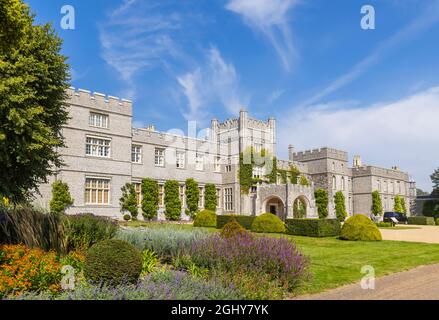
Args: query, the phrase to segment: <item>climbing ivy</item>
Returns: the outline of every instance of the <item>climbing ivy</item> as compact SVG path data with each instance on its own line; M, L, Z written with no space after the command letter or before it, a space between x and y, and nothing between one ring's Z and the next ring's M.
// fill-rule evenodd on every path
M310 184L308 180L305 176L302 175L300 178L299 184L303 186L309 186Z
M298 184L298 179L300 175L300 172L298 168L294 165L293 164L290 168L290 180L292 184Z

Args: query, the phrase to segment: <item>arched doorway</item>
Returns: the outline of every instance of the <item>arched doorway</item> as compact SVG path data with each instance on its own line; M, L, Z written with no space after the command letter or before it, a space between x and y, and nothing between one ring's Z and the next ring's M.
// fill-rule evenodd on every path
M305 218L307 215L308 202L305 196L300 196L296 198L293 203L293 217L296 218Z
M265 206L264 204L265 212L273 214L278 216L279 218L284 219L285 217L285 207L283 201L278 197L276 195L265 200Z

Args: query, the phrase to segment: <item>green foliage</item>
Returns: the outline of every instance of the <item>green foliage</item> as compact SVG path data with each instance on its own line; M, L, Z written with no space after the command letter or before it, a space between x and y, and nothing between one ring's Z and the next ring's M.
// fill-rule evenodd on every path
M238 236L241 236L248 233L248 231L239 224L236 220L236 219L233 218L223 226L220 233L222 238L230 238Z
M217 226L215 226L219 229L223 228L223 226L231 220L233 219L237 221L241 226L248 230L250 230L253 222L255 218L254 216L240 215L235 215L237 214L233 215L218 215L217 218Z
M284 222L278 217L277 216L270 213L265 213L261 215L256 217L253 222L251 226L251 231L261 233L285 233L285 230L286 231Z
M337 219L342 222L346 219L347 215L347 213L345 205L345 197L342 191L337 191L334 197L335 207L335 211Z
M308 180L305 176L302 175L300 178L299 184L303 186L309 186L310 184Z
M121 211L122 213L126 211L128 211L130 214L133 220L137 220L138 211L136 193L135 189L134 184L130 183L126 183L121 189L122 193L122 197L119 200L120 205L121 207Z
M436 218L435 221L435 225L439 225L439 218Z
M130 221L131 219L131 215L129 214L125 214L123 217L124 221Z
M68 184L58 180L52 184L52 198L50 202L50 212L56 214L63 214L67 208L74 204L74 200L70 195Z
M417 196L426 196L430 195L430 193L422 190L423 189L417 188L416 191Z
M286 229L288 234L294 235L314 237L331 237L339 235L341 226L339 219L286 219Z
M439 200L430 200L424 202L422 212L423 215L429 217L433 217L439 214Z
M282 184L286 184L288 179L287 175L287 171L286 170L282 170L278 169L277 171L279 172L281 178L281 182Z
M415 225L435 225L435 221L433 217L417 216L411 216L413 217L408 217L408 224Z
M118 224L107 217L101 216L96 216L92 214L79 214L77 215L71 215L65 216L63 220L65 243L67 252L74 251L85 251L97 242L112 238L116 233L118 229Z
M170 180L165 182L164 188L165 194L164 203L165 201L165 215L167 219L172 221L176 221L180 220L181 214L181 203L179 193L179 182L174 180Z
M190 216L192 219L197 215L199 208L198 203L199 205L199 188L198 183L193 179L191 178L186 180L186 191L185 189L186 201L187 209L186 214Z
M305 200L301 199L302 198L298 198L294 201L293 206L293 214L294 218L299 218L297 219L305 218L306 216L306 204Z
M381 234L378 228L374 222L369 218L362 214L358 214L353 216L346 220L342 227L340 235L340 239L344 240L355 241L378 241L382 240Z
M300 174L300 170L294 165L293 164L290 168L290 178L291 184L295 184L294 185L298 184Z
M104 284L115 286L125 283L134 283L138 280L142 270L142 255L134 246L127 242L116 239L108 239L100 242L92 246L87 253L84 268L84 274L87 280L93 283L101 285Z
M239 169L238 171L240 187L241 187L241 193L245 194L249 194L248 193L253 184L253 156L251 151L243 153L240 153L239 164Z
M150 220L154 219L157 215L157 213L159 206L159 187L157 181L150 179L143 179L141 187L142 195L142 214L145 219Z
M315 200L318 213L320 219L326 218L328 215L328 194L326 190L324 189L317 189L315 192Z
M189 254L185 254L173 258L172 261L172 265L178 270L185 271L192 275L193 277L201 279L207 279L209 273L209 269L198 266L193 262L191 257Z
M144 276L154 271L160 262L160 261L156 253L152 250L147 249L143 251L142 256L142 267L141 276Z
M372 206L371 210L373 215L376 216L380 216L383 214L383 210L381 197L378 191L374 191L373 193L372 191Z
M380 222L376 223L377 227L380 228L386 228L393 227L393 224L390 222Z
M66 57L60 54L62 41L49 24L39 25L35 22L27 4L18 0L0 0L0 73L1 77L0 88L0 166L2 170L0 177L0 195L8 197L14 203L18 203L31 197L33 193L43 183L47 183L49 178L63 164L57 149L65 146L61 132L62 126L68 121L68 112L65 103L66 97L66 91L69 87L69 67L66 63Z
M405 200L398 195L396 195L394 199L394 206L393 210L396 212L403 213L405 213L405 209L404 209L402 201ZM404 205L405 207L405 204Z
M205 187L205 209L210 210L216 213L217 201L216 186L213 184L206 184Z
M402 208L402 213L408 214L407 213L407 209L406 205L405 198L401 198L400 203L400 204Z
M217 217L215 213L215 212L208 210L204 210L200 212L199 212L195 218L194 221L193 226L196 227L216 227L217 223Z
M437 168L437 170L436 168L430 177L433 184L433 189L439 189L439 168Z
M267 177L268 177L269 183L273 184L277 183L277 176L278 172L277 165L277 159L278 158L274 157L272 159L272 169L270 173L269 173Z

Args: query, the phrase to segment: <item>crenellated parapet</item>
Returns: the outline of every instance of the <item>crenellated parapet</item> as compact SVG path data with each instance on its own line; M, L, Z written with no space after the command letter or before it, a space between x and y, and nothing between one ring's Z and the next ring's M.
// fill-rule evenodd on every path
M409 177L408 173L393 169L383 168L372 166L361 166L363 167L358 167L352 168L352 176L354 177L367 176L373 175L374 176L386 178L396 179L400 180L409 181Z
M344 151L336 149L324 147L322 148L303 151L292 153L294 160L299 161L309 161L327 158L334 159L342 161L348 161L348 153Z
M77 89L70 87L67 91L68 96L67 101L68 104L73 104L79 106L84 106L89 108L100 109L104 111L108 111L113 112L120 113L131 116L132 114L132 101L109 95L107 95L97 92L92 92L88 90L82 89Z

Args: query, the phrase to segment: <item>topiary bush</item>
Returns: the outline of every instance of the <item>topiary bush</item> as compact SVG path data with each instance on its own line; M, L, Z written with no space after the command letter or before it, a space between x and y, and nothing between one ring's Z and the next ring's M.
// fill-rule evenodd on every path
M256 217L253 222L251 226L251 231L255 232L264 233L285 233L286 231L285 225L284 223L280 218L273 214L269 213L265 213L261 215Z
M244 235L248 233L248 231L244 228L234 219L233 219L224 225L224 226L221 230L221 237L226 238L233 238L235 237Z
M131 215L129 214L124 214L123 218L125 222L126 221L130 221L131 219Z
M193 226L196 227L216 227L217 223L217 217L215 213L215 212L208 210L203 210L197 214L194 220Z
M362 214L358 214L353 216L346 220L342 227L340 235L340 239L345 240L355 241L359 240L364 241L378 241L382 240L381 234L378 228L374 222L369 218Z
M88 281L98 284L117 285L125 283L134 283L138 280L142 270L142 255L131 243L116 239L108 239L94 245L88 250L85 261L84 270L84 275Z
M376 223L377 227L380 228L386 228L393 227L393 224L390 222L380 222Z
M285 222L288 234L295 235L314 237L328 237L337 236L340 234L341 224L338 219L286 219L286 222Z
M250 230L253 222L255 218L255 216L254 216L231 214L232 215L218 215L217 218L217 226L215 226L219 229L223 228L225 224L234 219L243 227L248 230Z

